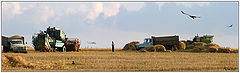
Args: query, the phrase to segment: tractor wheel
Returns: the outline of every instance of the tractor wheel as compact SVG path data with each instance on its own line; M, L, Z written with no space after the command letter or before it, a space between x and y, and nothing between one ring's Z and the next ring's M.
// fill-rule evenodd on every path
M53 52L56 52L56 49L58 48L53 48Z

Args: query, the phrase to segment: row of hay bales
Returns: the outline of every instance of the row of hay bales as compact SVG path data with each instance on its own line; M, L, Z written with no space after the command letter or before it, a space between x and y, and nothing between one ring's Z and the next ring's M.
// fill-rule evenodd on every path
M226 53L238 53L238 49L235 49L227 47L221 47L218 45L214 43L209 43L199 42L196 42L192 43L193 44L187 46L186 49L182 50L178 50L176 51L189 52L211 52Z
M209 43L199 42L195 42L190 45L186 46L186 44L185 43L180 41L178 45L174 45L172 51L183 52L211 52L226 53L238 53L238 49L234 49L227 47L221 47L218 45L214 43ZM138 51L145 52L170 52L168 51L167 51L165 47L162 45L156 45L152 46L149 46L141 49ZM136 41L132 41L134 42L131 42L125 45L123 49L124 50L136 50L136 49L135 45L140 43Z

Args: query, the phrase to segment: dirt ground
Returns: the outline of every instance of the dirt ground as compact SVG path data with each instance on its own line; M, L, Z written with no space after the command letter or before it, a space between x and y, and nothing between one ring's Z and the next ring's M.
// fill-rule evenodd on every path
M238 58L238 53L202 53L180 52L147 52L127 51L123 51L119 48L113 53L110 48L84 48L79 52L37 52L32 49L28 49L28 53L24 54L25 53L2 53L2 72L9 71L72 71L70 72L79 71L235 71L233 72L239 71L238 66L239 63ZM72 64L74 60L74 64Z

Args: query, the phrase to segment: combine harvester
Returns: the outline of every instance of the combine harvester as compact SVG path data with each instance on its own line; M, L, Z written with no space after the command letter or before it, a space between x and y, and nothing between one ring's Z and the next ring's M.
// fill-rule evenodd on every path
M79 51L80 43L79 44L79 39L75 38L76 39L69 39L67 38L65 33L61 30L58 28L53 27L53 28L48 27L47 30L48 31L42 31L38 34L33 36L32 39L34 40L32 40L35 50L35 51L48 52L52 52L59 51L63 52L70 51Z
M14 35L16 36L8 37L2 36L2 40L3 52L16 52L19 53L17 52L23 53L27 53L27 48L24 41L24 37L18 35Z

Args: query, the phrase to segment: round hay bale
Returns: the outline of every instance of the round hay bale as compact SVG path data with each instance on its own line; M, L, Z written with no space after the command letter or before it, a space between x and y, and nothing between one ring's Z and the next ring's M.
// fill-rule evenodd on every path
M142 52L149 52L145 49L147 48L143 48L138 51Z
M182 50L186 49L186 44L185 43L180 41L179 44L178 49L182 49Z
M188 49L192 49L196 46L192 45L189 45L185 48Z
M195 45L193 46L205 46L207 44L203 42L195 42L191 44Z
M209 47L212 46L220 48L220 46L215 43L209 43L204 46L207 46Z
M231 53L238 53L239 52L238 49L233 49L232 48Z
M136 41L132 41L134 42L131 42L127 44L126 44L122 50L136 50L136 46L135 45L140 43Z
M135 45L140 43L137 41L133 41L128 44L132 44Z
M156 52L166 52L166 48L162 45L155 45Z
M231 52L231 48L227 47L223 48L225 47L220 47L218 50L218 52L223 53L230 53Z
M146 51L151 52L156 52L156 47L154 46L147 46L149 47L145 47Z
M207 50L205 46L195 46L192 51L193 52L206 52Z
M208 47L207 53L208 52L217 52L219 47L215 46L212 46Z

